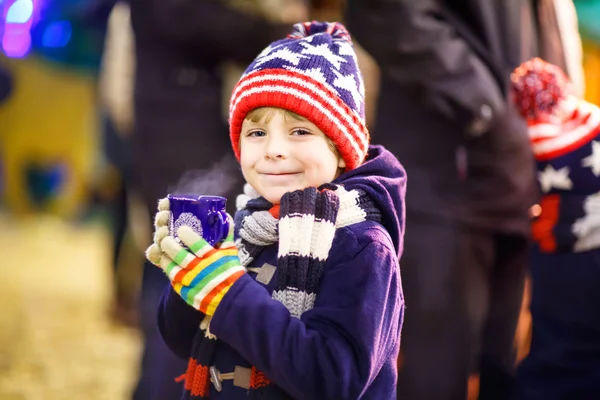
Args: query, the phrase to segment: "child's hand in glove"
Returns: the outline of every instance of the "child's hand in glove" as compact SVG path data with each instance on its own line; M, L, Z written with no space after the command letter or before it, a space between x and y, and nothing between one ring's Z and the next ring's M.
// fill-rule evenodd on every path
M146 251L146 258L152 263L157 266L161 267L161 258L163 254L160 244L165 237L169 235L169 227L168 227L171 215L170 206L170 202L168 198L159 199L157 215L155 215L154 224L155 231L154 232L153 243Z
M158 245L162 251L159 264L171 281L173 288L188 304L209 316L213 315L216 308L225 294L237 279L245 273L245 269L241 265L238 256L238 252L233 240L234 223L230 218L230 228L228 236L222 244L214 248L189 227L185 226L180 227L177 232L178 237L191 252L181 246L173 236L167 236L161 239L157 233L154 238L159 240Z

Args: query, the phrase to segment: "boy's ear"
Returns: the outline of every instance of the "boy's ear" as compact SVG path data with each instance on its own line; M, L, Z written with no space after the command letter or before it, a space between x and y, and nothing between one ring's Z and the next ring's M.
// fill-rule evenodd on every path
M341 157L340 156L338 163L338 168L346 168L346 164L343 158Z

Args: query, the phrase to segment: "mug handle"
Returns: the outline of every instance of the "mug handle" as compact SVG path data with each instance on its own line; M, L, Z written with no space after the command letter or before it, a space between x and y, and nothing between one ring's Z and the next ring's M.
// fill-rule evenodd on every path
M217 243L221 243L226 238L229 233L229 228L230 230L229 223L230 223L226 212L222 211L218 211L217 214L218 215L221 232L220 233L220 238Z

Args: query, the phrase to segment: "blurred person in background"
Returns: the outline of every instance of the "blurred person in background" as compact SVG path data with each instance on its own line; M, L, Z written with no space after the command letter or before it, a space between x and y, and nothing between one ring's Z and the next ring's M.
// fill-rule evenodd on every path
M241 191L242 178L229 146L227 125L222 117L222 95L224 82L221 67L225 61L247 63L268 44L290 31L292 25L271 23L261 17L251 15L217 0L187 0L175 1L153 0L130 0L131 19L135 40L134 122L132 140L132 168L134 188L144 203L149 215L154 215L158 198L163 198L170 191L199 191L205 194L222 195L228 198L228 209L231 214L235 208L235 195ZM169 281L162 271L147 262L144 266L141 299L141 322L144 340L144 349L139 382L133 396L134 400L171 399L181 396L181 387L173 379L186 371L187 361L175 357L162 342L157 327L156 314L159 298ZM181 182L182 173L189 170L203 171L187 177L185 182ZM156 159L166 160L161 166L155 163Z
M12 92L13 84L12 76L8 70L1 66L0 67L0 107L9 97ZM2 194L4 190L4 180L3 161L4 160L0 159L0 194Z
M466 399L469 375L480 373L479 399L508 399L514 384L515 355L513 340L521 306L528 263L529 233L529 209L536 200L534 165L525 125L509 100L508 92L510 72L523 61L538 54L563 66L567 56L553 0L510 2L499 0L463 0L458 2L425 0L347 0L346 21L349 30L378 63L381 70L381 87L372 141L388 147L406 167L408 179L405 251L401 261L407 306L400 361L398 398L403 400L446 399Z
M131 27L129 5L125 2L116 2L109 16L99 79L99 89L102 138L106 169L105 177L106 207L111 218L112 238L112 262L115 274L114 285L114 315L119 321L131 326L137 326L138 318L135 299L138 294L136 288L125 284L124 276L135 276L138 270L127 264L135 247L128 228L130 222L131 184L131 137L133 125L133 77L135 65L135 58L133 52L133 33Z
M536 161L542 198L532 223L534 245L532 253L532 296L530 308L532 316L533 328L530 352L518 368L516 400L592 399L600 396L600 266L600 224L598 202L600 184L600 108L580 98L561 69L540 59L535 59L522 64L512 75L514 100L521 114L528 124L529 137Z
M8 99L12 91L13 86L13 82L12 77L9 71L0 65L0 104Z

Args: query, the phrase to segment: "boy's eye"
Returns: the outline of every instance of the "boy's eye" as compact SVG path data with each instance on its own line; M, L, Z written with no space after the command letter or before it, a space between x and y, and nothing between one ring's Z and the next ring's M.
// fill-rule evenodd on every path
M248 133L247 132L247 137L261 137L266 136L266 132L262 131L253 131Z
M311 132L307 130L303 129L296 129L291 133L294 135L300 136L307 135L311 135Z

